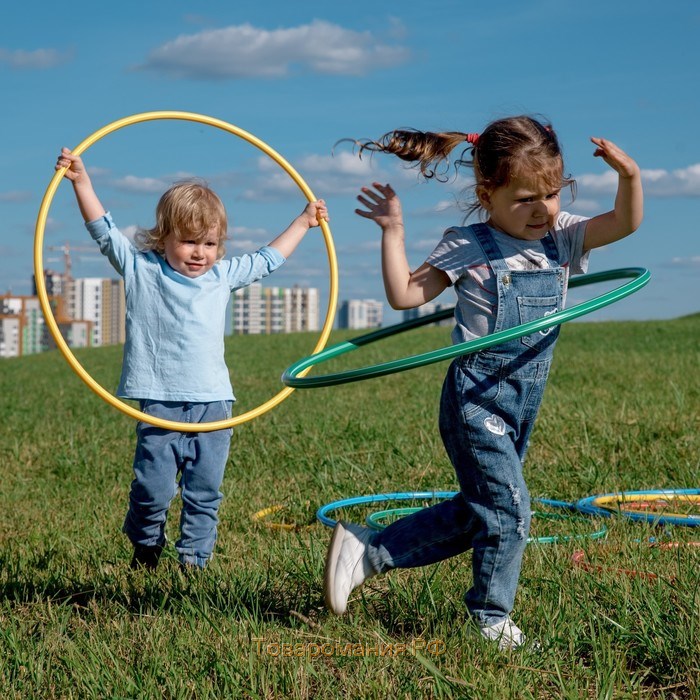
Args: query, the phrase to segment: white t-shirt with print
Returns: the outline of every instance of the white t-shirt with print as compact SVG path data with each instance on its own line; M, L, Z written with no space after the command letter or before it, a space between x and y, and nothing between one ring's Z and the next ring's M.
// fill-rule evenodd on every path
M490 334L494 331L497 309L497 297L496 279L471 226L449 228L426 261L448 275L457 295L455 314L456 325L452 333L453 343L457 344ZM588 252L583 253L583 242L588 218L561 212L551 232L559 257L559 262L566 274L565 291L571 274L585 273L588 266ZM549 268L542 241L525 241L488 227L508 267L513 270L532 270Z

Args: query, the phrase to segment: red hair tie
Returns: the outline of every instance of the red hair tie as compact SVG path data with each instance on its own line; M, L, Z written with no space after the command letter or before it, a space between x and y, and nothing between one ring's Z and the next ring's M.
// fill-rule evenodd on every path
M465 140L473 145L477 144L479 138L479 134L477 133L469 133L465 135Z

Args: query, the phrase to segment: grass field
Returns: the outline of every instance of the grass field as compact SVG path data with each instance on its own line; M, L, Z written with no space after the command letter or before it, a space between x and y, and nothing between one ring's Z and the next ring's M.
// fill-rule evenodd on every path
M607 538L527 545L514 618L543 648L502 654L471 634L462 599L471 579L469 554L424 569L397 571L371 580L351 597L347 616L330 617L322 603L322 569L330 530L314 520L317 507L339 498L384 492L456 489L437 431L437 405L446 362L365 382L296 392L272 412L236 428L226 475L217 553L207 571L183 576L170 550L155 575L129 571L130 545L121 531L131 476L135 423L90 393L56 351L28 358L0 361L0 695L4 698L566 698L699 698L700 690L700 548L650 546L650 539L686 544L700 540L698 528L657 526L617 517L606 519ZM609 491L700 487L700 315L666 322L576 323L563 326L551 377L525 469L532 496L568 501ZM281 372L315 345L315 335L231 338L227 349L241 414L280 391ZM403 356L449 344L449 329L442 327L411 332L374 344L319 368L332 370ZM121 348L85 350L78 355L87 370L110 391L117 385ZM533 536L591 532L603 522L534 519ZM169 540L177 539L178 502L170 511ZM357 507L342 514L360 522L369 511ZM273 505L282 509L254 522L252 515Z

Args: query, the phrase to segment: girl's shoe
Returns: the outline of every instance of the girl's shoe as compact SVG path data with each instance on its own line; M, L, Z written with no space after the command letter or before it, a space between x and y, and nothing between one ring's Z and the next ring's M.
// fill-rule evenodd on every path
M481 635L487 640L497 642L499 650L512 650L522 646L525 642L525 636L508 615L502 620L492 625L479 627Z
M338 521L336 525L328 548L324 578L324 594L326 606L336 615L341 615L346 611L348 598L353 589L361 585L366 579L375 574L366 553L367 545L371 536L371 530L355 524Z

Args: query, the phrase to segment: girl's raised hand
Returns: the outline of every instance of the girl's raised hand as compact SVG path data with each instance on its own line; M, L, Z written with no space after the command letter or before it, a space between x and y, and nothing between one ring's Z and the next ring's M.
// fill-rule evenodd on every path
M69 148L63 147L55 165L55 171L65 167L67 169L63 176L74 183L86 174L86 170L81 158L72 154Z
M612 142L603 138L591 137L591 140L597 147L594 153L594 157L600 157L622 177L633 177L639 175L639 168L636 162L631 158L621 149Z
M356 209L355 213L365 218L371 219L384 229L397 225L403 225L401 205L399 198L389 184L383 185L374 181L373 185L374 189L366 187L361 188L362 194L357 196L357 200L368 210Z

